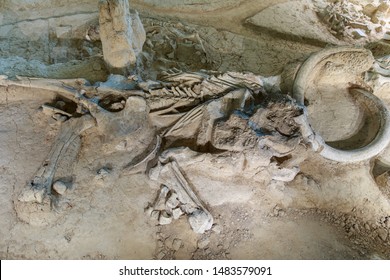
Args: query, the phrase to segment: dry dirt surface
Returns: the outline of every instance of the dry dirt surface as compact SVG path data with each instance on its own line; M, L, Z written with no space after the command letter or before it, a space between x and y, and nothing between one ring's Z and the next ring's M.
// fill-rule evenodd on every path
M0 86L0 244L0 259L390 259L390 175L388 148L378 157L355 163L340 163L328 160L313 151L301 138L293 118L300 114L286 95L291 91L291 81L284 81L287 86L284 94L261 104L251 116L242 116L236 112L216 120L212 143L217 149L204 146L189 152L189 141L175 142L187 148L181 153L174 152L182 174L197 197L213 218L211 228L203 233L194 232L185 214L167 224L154 220L148 210L161 193L161 184L151 179L151 172L129 172L123 169L123 165L137 160L146 143L134 145L121 154L107 153L105 137L96 126L87 130L72 142L65 157L60 158L54 179L63 183L52 195L37 202L22 202L20 197L48 155L64 123L43 110L42 105L58 101L58 94L47 90L10 86ZM351 38L337 37L317 15L318 8L313 1L261 1L253 0L231 1L179 1L133 0L129 5L138 11L146 32L146 40L134 76L150 84L165 71L176 68L185 71L253 72L262 76L285 74L293 79L298 65L313 52L320 50L328 44L338 45L351 44ZM98 32L98 9L95 1L26 1L25 5L13 0L5 0L0 2L0 74L14 79L17 75L60 79L84 78L93 83L107 80L109 72L103 61L101 44ZM346 78L355 83L363 83L363 74L340 77L339 72L327 69L318 74L318 79L310 86L307 98L309 118L327 141L338 141L349 137L357 126L357 118L361 112L348 95ZM275 19L289 9L291 13L283 19L290 20L299 17L295 29ZM389 106L386 83L375 93ZM257 137L262 138L263 148L255 152ZM265 18L275 18L273 25L265 26ZM265 91L272 92L274 88L265 86ZM311 13L299 16L308 9ZM335 97L334 92L342 93Z

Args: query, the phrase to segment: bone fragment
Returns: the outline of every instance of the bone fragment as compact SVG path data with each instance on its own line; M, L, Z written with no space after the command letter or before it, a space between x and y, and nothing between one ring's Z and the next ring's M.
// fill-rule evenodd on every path
M272 172L272 179L274 180L286 182L289 182L293 180L300 170L299 167L294 167L292 168L281 168L276 170Z
M172 221L172 216L170 215L165 211L161 211L160 213L159 220L159 224L162 225L166 225L171 223Z
M171 161L173 162L168 163L170 169L171 169L174 176L173 181L176 182L172 184L172 189L174 189L178 195L179 199L185 204L185 202L196 205L196 210L187 214L189 214L189 221L192 228L196 233L203 233L211 228L213 223L213 218L211 214L207 210L203 204L192 190L190 186L184 176L181 172L178 165L175 161Z
M180 204L180 200L179 202L178 197L176 193L172 192L171 194L166 201L166 205L165 203L167 209L171 211L173 211L171 210L175 208Z
M178 207L178 208L173 209L172 212L172 216L174 220L176 220L180 218L184 213L181 209L181 208Z
M166 199L169 192L169 188L167 186L163 185L161 188L160 192L155 204L154 209L157 210L164 210L165 208Z
M43 104L45 105L43 105L41 106L44 114L52 116L52 115L57 114L66 115L64 116L72 117L72 115L62 110L52 106Z

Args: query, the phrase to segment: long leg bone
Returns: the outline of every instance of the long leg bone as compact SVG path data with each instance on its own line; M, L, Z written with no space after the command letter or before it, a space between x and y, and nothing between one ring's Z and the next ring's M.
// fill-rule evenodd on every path
M42 203L45 196L47 195L51 196L51 191L53 180L59 161L64 155L73 141L80 136L80 134L94 125L94 121L92 117L88 115L84 115L82 118L71 119L63 124L55 142L51 149L47 158L42 164L32 180L28 185L28 188L22 192L18 199L23 202L35 202Z
M127 90L122 91L114 88L107 88L103 86L95 87L97 86L91 86L87 80L83 79L56 79L34 78L29 77L17 76L17 80L10 80L5 76L0 76L0 86L13 86L46 90L59 94L79 104L79 102L83 92L87 92L92 93L101 97L108 95L127 96L138 96L145 97L145 95L142 91L136 90L127 91Z

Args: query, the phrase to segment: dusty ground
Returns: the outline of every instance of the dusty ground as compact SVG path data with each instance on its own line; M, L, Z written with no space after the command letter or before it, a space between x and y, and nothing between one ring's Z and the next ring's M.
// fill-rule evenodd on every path
M99 153L102 140L93 128L82 135L80 153L63 160L55 177L72 181L72 187L66 192L57 211L50 210L47 205L26 206L18 202L18 196L44 159L58 132L59 124L39 110L40 105L52 99L51 92L10 88L0 88L0 216L0 259L390 259L390 186L375 179L371 172L374 160L353 164L333 163L307 150L298 175L291 183L272 181L267 171L258 174L256 181L242 176L219 176L218 168L211 170L202 164L184 165L183 169L188 179L215 219L213 228L204 234L195 234L184 216L169 225L157 227L143 211L154 200L159 186L149 180L145 174L129 175L115 171L102 178L96 172L103 167L117 168L115 159L106 158ZM198 70L202 68L223 71L249 71L263 75L279 74L287 63L302 59L329 43L345 44L317 24L310 34L323 30L321 38L308 38L284 29L264 29L256 19L276 5L294 1L198 1L199 5L190 5L191 1L145 1L129 1L140 13L151 44L145 43L146 56L142 59L144 70L140 73L154 79L159 71L175 67L185 70ZM103 81L108 74L101 58L99 42L85 42L83 32L96 24L95 1L67 1L67 13L35 1L30 1L30 6L21 7L16 1L4 1L3 9L11 12L0 16L0 74L62 78L83 77L93 81ZM346 98L343 103L351 106L350 111L337 110L343 115L335 117L335 109L321 113L327 122L317 116L317 121L331 140L333 135L329 120L341 134L342 128L348 128L356 113L350 101ZM171 43L179 37L173 30L182 32L189 37L197 33L196 39L178 40L179 48L173 50ZM37 28L39 37L33 44L27 43L32 34L28 24ZM70 21L73 25L68 37L57 38ZM51 1L60 7L64 1ZM34 6L38 11L29 12ZM74 21L73 14L80 22Z

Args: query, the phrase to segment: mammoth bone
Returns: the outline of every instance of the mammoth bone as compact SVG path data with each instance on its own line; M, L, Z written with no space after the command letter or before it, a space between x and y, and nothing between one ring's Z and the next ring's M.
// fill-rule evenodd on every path
M234 116L245 123L252 130L239 136L250 138L240 141L252 149L261 149L263 154L284 156L294 150L301 141L309 144L313 150L332 160L338 160L338 151L331 150L324 141L311 127L303 101L305 88L302 82L304 72L312 66L305 63L299 71L294 90L294 97L298 100L298 104L288 97L271 91L275 91L274 79L265 78L249 73L228 72L223 74L200 72L185 73L175 70L164 72L160 81L140 81L113 74L107 81L93 85L82 79L66 80L56 80L19 77L16 81L0 78L0 86L14 86L47 90L77 103L77 111L72 113L62 111L58 108L45 107L45 109L64 116L59 135L47 158L20 197L21 201L42 203L43 197L51 195L52 185L59 159L65 154L71 142L87 129L95 126L103 140L102 150L106 153L125 156L130 152L138 154L129 162L122 162L121 171L130 173L148 170L150 163L157 163L161 168L163 176L153 178L163 184L156 202L147 209L148 213L162 224L167 224L174 218L187 213L193 230L200 233L211 228L213 217L196 193L196 189L190 183L174 157L159 157L160 151L192 142L191 147L208 152L229 150L242 153L246 148L235 145L234 139L230 137L224 143L215 141L216 125ZM272 118L263 112L267 103L284 102L291 112L291 120L282 120L290 122L292 129L287 131L280 127L272 131L269 126L263 129L261 122L269 120L272 124ZM383 148L382 135L387 136L388 113L378 100L364 94L364 103L370 102L382 112L384 128L380 132L374 142L375 152L356 157L342 156L340 162L363 160L378 153L378 148ZM281 145L287 139L290 147ZM221 128L218 133L229 134ZM295 167L292 179L299 170ZM277 146L274 141L280 141Z
M134 87L122 76L111 76L112 80L97 86L90 86L87 81L81 79L67 80L58 80L18 77L17 81L4 79L0 79L0 86L12 86L41 89L52 92L76 103L77 111L72 113L47 105L42 106L46 112L63 116L60 132L48 156L19 197L19 201L41 203L45 197L52 197L52 187L53 181L59 161L66 153L72 142L86 130L95 126L104 139L104 149L109 151L122 153L137 148L143 143L143 152L133 161L122 166L126 172L145 171L145 165L157 156L161 143L161 138L170 139L189 138L194 135L199 134L198 142L204 145L211 141L215 121L226 116L236 109L251 109L254 99L253 95L262 92L262 81L257 76L238 73L229 73L219 76L210 76L204 73L179 73L175 71L169 71L164 81L157 85L140 84L136 86L142 90L128 89ZM189 185L176 162L165 163L172 180L168 180L170 187L177 195L183 205L183 213L188 214L190 223L196 232L203 232L211 227L214 219ZM198 132L203 122L205 128L202 133ZM113 87L108 86L114 79L117 83ZM112 103L106 103L110 98L116 101ZM181 88L179 84L186 85Z

